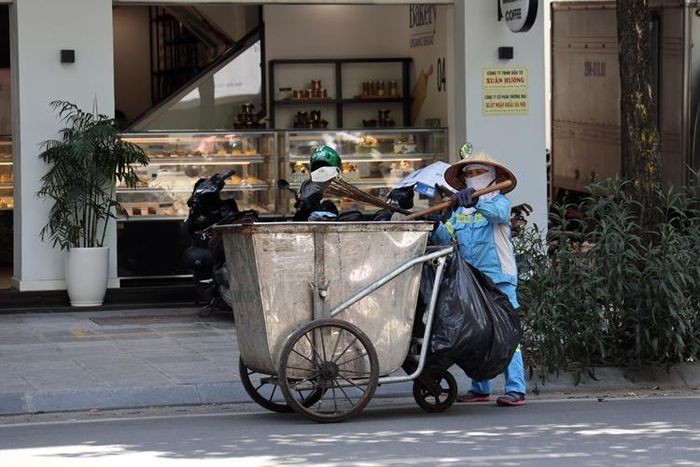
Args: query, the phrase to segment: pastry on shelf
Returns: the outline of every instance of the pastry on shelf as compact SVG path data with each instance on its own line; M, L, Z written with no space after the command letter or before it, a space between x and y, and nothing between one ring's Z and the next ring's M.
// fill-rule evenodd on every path
M374 137L366 135L368 136L363 136L358 139L356 147L358 153L379 153L378 148L379 144L377 139Z
M359 179L359 174L357 164L351 163L342 163L342 177L346 180L351 181Z
M401 161L399 165L400 169L402 170L404 174L408 174L414 171L414 167L412 162L410 161Z
M410 137L406 139L398 139L394 141L393 146L393 151L395 154L399 154L416 153L417 145L414 138Z
M237 185L241 184L242 180L242 177L235 174L225 180L225 185Z
M308 175L306 166L303 162L299 161L295 162L294 166L290 175L290 182L295 183L301 183L307 179Z
M254 176L250 175L243 180L243 184L250 185L254 185L266 183L264 181Z

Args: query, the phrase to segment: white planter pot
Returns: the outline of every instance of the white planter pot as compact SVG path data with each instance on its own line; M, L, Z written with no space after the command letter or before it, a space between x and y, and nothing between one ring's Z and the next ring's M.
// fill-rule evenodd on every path
M107 287L108 275L109 247L95 247L93 248L72 248L68 251L65 262L65 276L69 298L72 306L102 306Z

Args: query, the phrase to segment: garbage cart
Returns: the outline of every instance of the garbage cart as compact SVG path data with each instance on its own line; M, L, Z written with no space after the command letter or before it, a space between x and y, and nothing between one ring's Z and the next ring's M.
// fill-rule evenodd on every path
M453 252L453 246L426 253L426 244L433 225L427 222L354 222L332 223L287 222L217 226L223 236L232 294L232 306L237 329L242 382L251 398L264 407L278 412L295 411L314 421L337 422L358 414L363 410L380 384L414 381L413 396L421 407L432 412L446 410L457 396L457 384L449 371L425 369L429 336L437 295L447 256ZM435 281L425 316L425 331L422 337L412 335L420 284L422 264L431 261L436 268ZM396 374L406 361L413 362L411 374Z

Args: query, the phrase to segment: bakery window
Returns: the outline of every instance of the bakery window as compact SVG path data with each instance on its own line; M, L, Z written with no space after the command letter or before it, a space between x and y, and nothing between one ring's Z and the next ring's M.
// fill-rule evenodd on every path
M282 152L285 156L280 176L290 182L292 188L298 189L302 182L309 177L309 163L310 155L314 148L322 144L329 145L338 151L342 160L342 175L343 179L364 190L383 199L407 177L417 170L437 161L448 161L447 142L447 130L443 128L430 129L407 128L388 129L337 130L315 131L284 131L284 146ZM334 199L340 211L357 210L367 214L378 209L349 198ZM416 192L413 205L418 209L428 207L431 199ZM289 193L285 192L280 207L288 212L293 212L293 200Z
M126 221L175 217L182 218L188 214L187 201L197 180L235 169L235 174L226 180L226 185L222 193L222 198L234 198L240 209L253 209L262 214L275 212L275 205L272 185L276 177L276 161L275 134L271 132L228 132L188 133L155 133L125 134L124 139L141 147L150 159L148 166L138 169L139 182L137 187L117 186L117 196L120 217Z

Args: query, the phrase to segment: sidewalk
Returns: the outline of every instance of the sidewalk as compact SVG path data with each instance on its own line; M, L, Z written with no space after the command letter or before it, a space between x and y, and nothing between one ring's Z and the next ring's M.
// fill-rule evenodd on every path
M0 315L0 415L58 411L251 402L240 382L237 341L233 321L222 311L209 318L200 318L195 308L152 309ZM573 378L566 375L551 381L544 387L531 382L529 386L542 392L570 392L574 390L604 390L646 388L697 388L700 384L700 367L693 365L667 375L663 373L644 376L636 382L629 381L618 369L602 369L597 372L598 380L574 388ZM411 396L412 382L379 387L377 397ZM462 392L468 389L468 381L462 371L453 371ZM502 387L502 382L497 381L495 388Z

